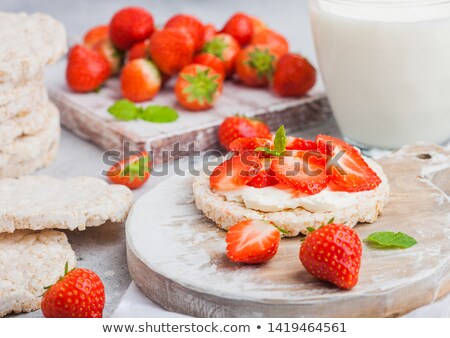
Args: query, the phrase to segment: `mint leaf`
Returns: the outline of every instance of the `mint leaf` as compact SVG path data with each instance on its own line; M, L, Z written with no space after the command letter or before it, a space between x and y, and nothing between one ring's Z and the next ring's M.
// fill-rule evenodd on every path
M285 130L284 125L281 125L278 129L275 135L274 142L274 147L276 152L280 154L282 154L286 149L286 134Z
M365 242L375 247L382 248L408 248L418 243L413 237L401 232L393 233L395 232L376 232L369 235L364 241Z
M273 150L267 147L258 147L254 150L257 151L261 151L268 155L276 156L280 156L280 152L279 154L276 150Z
M138 107L132 102L126 99L122 99L117 101L113 104L113 105L109 107L107 111L117 119L127 121L136 119L140 110L140 108Z
M139 118L148 122L161 123L166 123L175 121L180 117L175 109L165 106L158 106L149 106L140 112L139 113Z

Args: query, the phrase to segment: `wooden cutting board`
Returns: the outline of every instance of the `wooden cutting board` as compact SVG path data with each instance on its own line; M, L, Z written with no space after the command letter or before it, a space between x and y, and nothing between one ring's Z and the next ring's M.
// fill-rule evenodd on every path
M152 151L154 165L168 161L162 151L173 150L176 143L180 143L181 150L187 150L189 144L195 141L196 150L217 149L217 128L225 117L239 113L250 117L254 116L266 122L274 131L283 123L288 131L305 129L331 118L331 111L325 95L319 90L311 91L310 95L302 98L281 98L274 95L268 90L263 88L250 88L231 81L225 83L223 93L215 107L205 112L189 112L178 105L173 91L174 79L168 83L151 102L141 103L145 106L151 104L173 106L181 116L176 122L161 124L142 121L118 121L106 111L116 100L120 99L120 84L117 78L109 80L98 93L78 94L72 92L67 88L64 75L66 64L65 59L51 68L46 76L50 98L60 110L62 125L77 135L96 144L105 150L123 150L124 142L128 142L131 150L138 149ZM178 158L178 154L174 154L173 159Z
M355 228L362 239L377 231L402 231L417 239L418 244L409 249L399 250L376 250L363 243L363 257L359 284L351 291L343 291L324 282L320 282L308 274L299 262L298 255L300 244L300 238L282 239L277 255L268 263L257 266L238 265L227 260L225 253L225 232L219 229L195 207L191 188L192 178L177 176L169 178L136 202L128 219L126 228L128 265L132 278L147 296L168 310L200 317L393 317L402 315L416 308L436 301L450 292L450 151L435 145L418 144L404 147L393 155L379 161L388 177L391 188L390 200L382 216L373 224L360 224Z

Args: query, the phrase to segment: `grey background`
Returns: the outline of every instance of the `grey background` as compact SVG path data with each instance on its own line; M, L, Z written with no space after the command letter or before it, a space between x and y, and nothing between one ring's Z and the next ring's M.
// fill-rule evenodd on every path
M269 26L285 35L291 44L293 50L301 53L310 58L315 59L307 12L307 0L165 0L137 0L131 1L107 0L0 0L0 11L24 11L29 13L38 11L47 13L59 20L65 25L69 36L79 36L92 26L108 22L115 11L125 6L137 5L147 8L153 14L156 24L161 25L174 14L183 12L189 14L193 14L206 23L210 22L216 24L220 29L228 17L237 11L244 11L262 18Z

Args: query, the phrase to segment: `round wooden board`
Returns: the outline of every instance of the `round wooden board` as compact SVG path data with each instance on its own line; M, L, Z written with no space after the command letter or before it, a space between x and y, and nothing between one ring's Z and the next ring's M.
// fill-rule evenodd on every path
M132 278L146 295L168 310L199 317L389 317L402 315L416 308L433 302L450 293L450 152L441 147L428 144L419 144L406 147L393 155L379 161L389 179L391 188L390 201L381 217L373 224L360 224L355 228L362 239L377 231L403 231L418 239L418 244L411 248L403 250L376 250L364 244L359 284L350 291L343 291L327 283L318 281L307 273L299 262L298 255L300 244L300 238L288 238L282 239L277 255L266 264L255 266L232 264L225 256L225 232L219 229L195 207L192 194L192 177L173 176L145 195L134 206L126 224L128 265Z

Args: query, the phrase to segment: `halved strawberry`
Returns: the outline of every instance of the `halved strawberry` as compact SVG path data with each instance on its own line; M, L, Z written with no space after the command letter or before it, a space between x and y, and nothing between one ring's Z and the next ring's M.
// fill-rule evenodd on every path
M279 183L278 179L277 179L275 174L270 168L267 170L261 170L252 180L247 183L248 186L251 186L257 188L262 188L275 185Z
M210 188L216 190L230 190L240 188L250 181L258 174L262 167L258 157L253 154L247 152L241 155L234 156L216 167L210 177Z
M334 183L333 189L350 192L355 192L375 189L381 182L379 176L371 169L357 149L342 140L326 135L317 135L316 140L319 151L327 156L328 160L327 165L327 173L330 177L331 182ZM337 165L333 162L336 160Z
M230 143L230 150L234 152L238 152L240 153L246 151L252 151L259 147L266 147L270 148L272 143L273 142L269 139L263 138L239 138Z
M286 150L315 150L317 149L317 145L315 141L303 139L301 138L291 137L287 137L286 140Z
M304 152L296 151L295 156L283 156L274 158L271 164L271 168L279 181L284 183L296 190L309 194L316 194L327 187L328 179L323 158L311 151Z
M281 236L280 231L270 222L262 220L249 220L240 222L230 227L226 237L227 247L227 256L231 261L235 262L253 264L264 263L271 259L277 252Z

